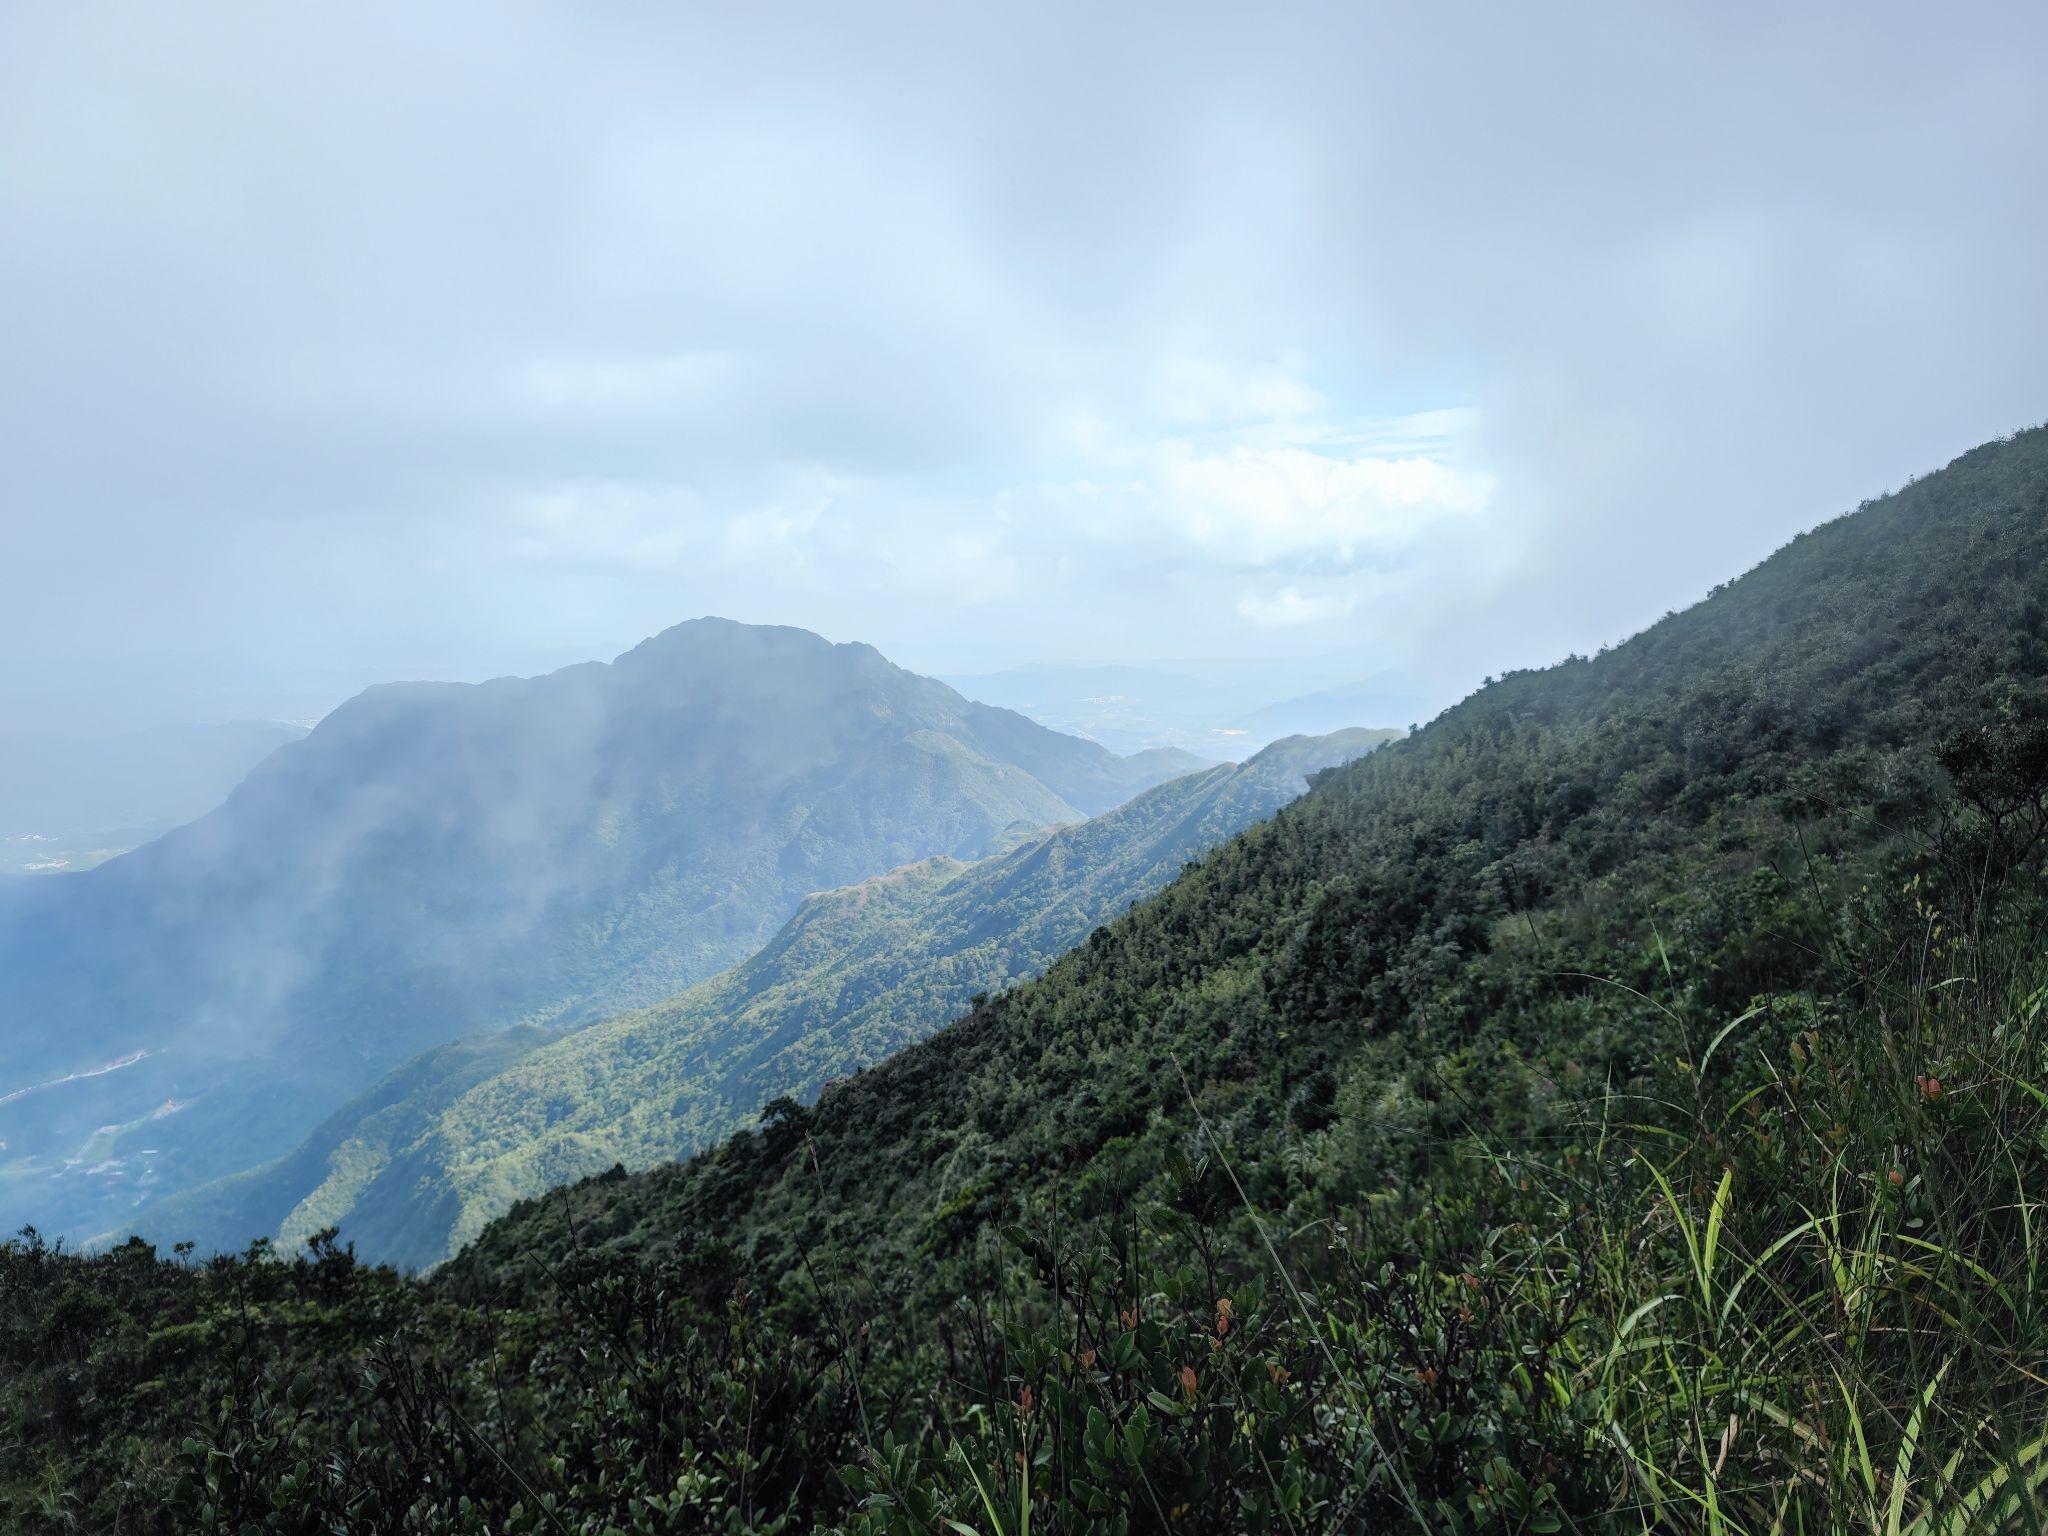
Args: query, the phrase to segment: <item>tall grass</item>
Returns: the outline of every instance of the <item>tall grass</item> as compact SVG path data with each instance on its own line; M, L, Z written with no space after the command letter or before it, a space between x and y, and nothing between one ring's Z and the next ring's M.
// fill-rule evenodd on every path
M2041 1530L2048 1520L2048 1343L2042 1320L2043 1203L2048 1197L2048 976L2031 923L1971 944L1948 938L1911 888L1917 942L1847 958L1839 992L1770 997L1730 1020L1690 1019L1673 996L1674 1039L1707 1042L1673 1057L1657 1093L1588 1095L1540 1149L1494 1144L1482 1126L1444 1149L1426 1197L1275 1243L1231 1167L1229 1147L1189 1094L1197 1129L1176 1199L1120 1235L1012 1228L1008 1243L1035 1282L984 1368L1001 1386L921 1446L890 1443L849 1470L859 1530L1000 1533L1039 1530L1572 1530L1940 1536ZM1220 1177L1264 1269L1233 1278L1197 1213Z
M1981 948L1942 940L1931 913L1924 943L1862 979L1849 1010L1836 1014L1800 999L1776 1004L1714 1062L1704 1058L1690 1072L1698 1134L1681 1138L1654 1124L1630 1125L1614 1150L1636 1199L1604 1224L1603 1347L1590 1361L1612 1439L1642 1497L1643 1523L1732 1532L1940 1533L2040 1528L2047 1471L2048 1361L2041 1316L2042 1206L2048 1195L2048 995L2033 934Z

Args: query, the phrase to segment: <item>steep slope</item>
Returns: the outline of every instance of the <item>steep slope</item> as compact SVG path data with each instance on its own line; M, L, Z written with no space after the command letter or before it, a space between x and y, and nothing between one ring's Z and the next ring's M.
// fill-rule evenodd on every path
M520 1284L530 1260L567 1242L635 1250L678 1231L716 1234L761 1275L788 1277L790 1306L805 1310L804 1252L867 1273L942 1275L933 1258L968 1252L987 1225L1059 1192L1063 1220L1086 1217L1160 1177L1166 1151L1192 1133L1190 1095L1231 1132L1243 1185L1268 1203L1328 1191L1400 1187L1416 1136L1472 1115L1514 1135L1531 1078L1633 1081L1657 1053L1662 1013L1636 1000L1683 967L1689 1005L1730 1018L1758 991L1811 978L1839 911L1802 909L1806 880L1924 815L1938 780L1930 750L1950 730L2043 705L2048 661L2048 430L2037 429L1969 453L1938 474L1799 538L1749 574L1598 657L1504 677L1411 736L1338 772L1028 984L834 1090L802 1123L802 1158L786 1133L741 1136L688 1163L565 1191L492 1225L450 1269L452 1285ZM1323 1129L1317 1178L1304 1183L1299 1148ZM1560 977L1614 976L1620 989Z
M808 893L935 854L975 858L1012 825L1069 821L1110 807L1178 766L1127 761L894 667L865 645L832 645L807 632L703 620L679 626L607 664L478 685L399 685L369 690L267 761L212 815L85 875L0 891L0 1210L58 1231L100 1231L142 1202L278 1155L354 1092L420 1049L477 1029L525 1021L560 1025L658 999L752 952Z
M1395 733L1361 729L1277 743L1242 766L1223 765L1164 784L1095 819L1032 837L1014 849L969 865L944 855L808 899L759 955L669 1001L557 1038L540 1031L439 1050L407 1065L331 1118L308 1143L276 1165L161 1203L141 1229L156 1238L193 1240L208 1250L239 1247L260 1232L290 1245L332 1223L367 1256L415 1266L438 1262L514 1201L623 1161L635 1167L684 1155L741 1126L773 1096L813 1097L827 1079L863 1069L964 1011L971 998L1035 974L1098 925L1164 885L1185 863L1298 795L1312 775L1367 752Z

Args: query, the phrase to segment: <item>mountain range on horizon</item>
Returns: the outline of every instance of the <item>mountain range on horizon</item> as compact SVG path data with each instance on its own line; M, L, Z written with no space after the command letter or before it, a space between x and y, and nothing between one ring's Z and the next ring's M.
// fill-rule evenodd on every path
M1019 711L1055 729L1082 735L1122 752L1166 744L1204 755L1240 760L1289 735L1319 735L1357 725L1406 726L1435 713L1442 703L1414 675L1386 668L1361 675L1354 657L1311 657L1289 661L1232 661L1041 663L976 674L948 674L944 680L970 698Z

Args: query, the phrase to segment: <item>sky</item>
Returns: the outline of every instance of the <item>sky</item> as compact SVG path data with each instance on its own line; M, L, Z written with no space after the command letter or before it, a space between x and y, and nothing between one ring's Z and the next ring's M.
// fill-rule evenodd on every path
M383 677L486 677L604 656L704 612L869 641L916 670L955 674L1047 661L1225 659L1297 664L1314 685L1394 669L1449 697L1494 673L1614 642L1753 564L1793 534L2048 412L2048 9L2037 5L556 5L0 4L0 727L314 712Z

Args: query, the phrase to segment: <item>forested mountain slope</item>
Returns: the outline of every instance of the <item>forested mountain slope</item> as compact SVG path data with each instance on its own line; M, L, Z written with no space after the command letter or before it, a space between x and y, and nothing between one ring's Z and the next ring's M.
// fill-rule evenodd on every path
M1098 1161L1111 1153L1142 1179L1187 1128L1183 1070L1217 1116L1268 1139L1251 1175L1281 1193L1288 1132L1337 1124L1339 1140L1395 1149L1386 1124L1440 1120L1436 1073L1528 1053L1560 1072L1635 1075L1654 1046L1613 999L1549 971L1657 930L1682 957L1696 1007L1737 1013L1754 992L1811 974L1807 926L1832 920L1824 908L1759 932L1759 909L1791 899L1782 872L1908 819L1929 794L1930 748L1950 730L2039 699L2048 660L2048 430L1966 454L1939 474L1799 538L1741 579L1598 657L1503 677L1419 732L1330 776L1300 802L1221 849L1149 905L1100 931L1043 977L834 1091L803 1124L806 1156L788 1156L788 1135L741 1137L701 1159L530 1206L489 1230L455 1268L457 1281L503 1275L565 1242L571 1213L581 1242L641 1245L678 1229L718 1232L767 1272L803 1286L798 1246L843 1248L868 1266L910 1264L921 1250L949 1251L1054 1186L1075 1215L1107 1202L1120 1184ZM1400 1172L1374 1160L1351 1171L1363 1188ZM1639 949L1633 981L1652 980Z
M0 1211L59 1231L100 1232L159 1195L278 1156L343 1101L419 1050L468 1032L523 1021L559 1025L654 1001L753 952L808 894L928 856L977 857L1015 826L1079 820L1195 763L1176 757L1133 763L894 667L868 646L831 644L803 631L702 620L675 627L608 664L477 685L399 685L368 690L266 762L213 814L87 874L0 893Z
M2048 1201L2048 917L2038 863L2048 840L2048 431L1997 442L1802 538L1695 607L1596 657L1502 678L1410 737L1332 774L1053 965L925 1041L681 1165L589 1180L518 1206L423 1286L360 1267L322 1242L306 1260L181 1267L140 1246L68 1263L26 1244L3 1250L1 1489L21 1509L61 1486L97 1521L391 1530L1083 1531L2028 1531L2048 1517L2048 1316L2038 1225Z
M971 998L1035 974L1098 925L1163 886L1188 861L1297 796L1312 775L1371 750L1396 732L1360 729L1278 742L1243 765L1223 765L1158 786L1104 816L1033 836L1012 850L971 864L944 855L809 898L760 954L671 1000L559 1037L537 1030L441 1048L402 1068L339 1112L280 1163L162 1202L138 1228L157 1241L190 1240L209 1252L273 1235L289 1245L332 1223L368 1257L419 1267L440 1261L515 1200L623 1162L636 1168L688 1154L748 1123L766 1100L785 1094L809 1100L828 1079L861 1070L965 1011Z

